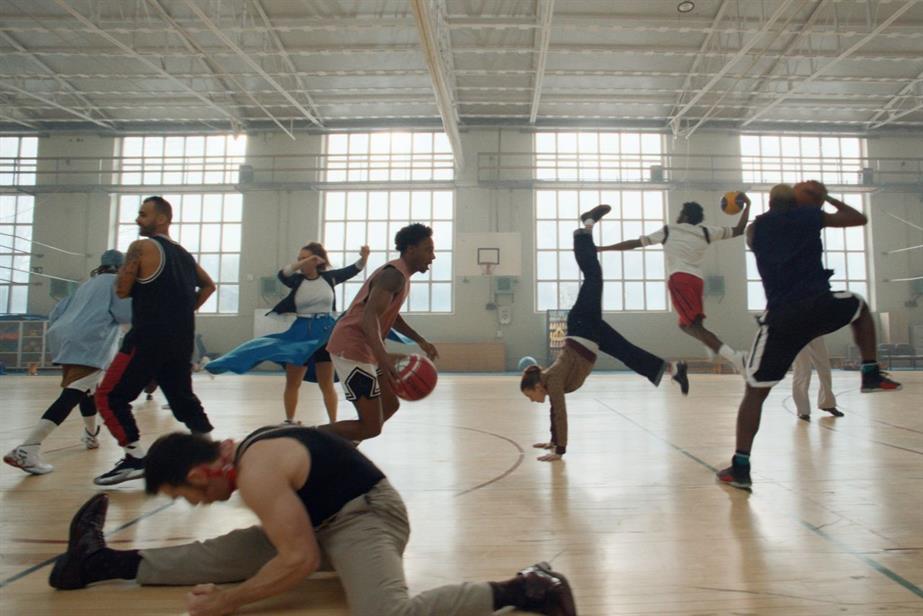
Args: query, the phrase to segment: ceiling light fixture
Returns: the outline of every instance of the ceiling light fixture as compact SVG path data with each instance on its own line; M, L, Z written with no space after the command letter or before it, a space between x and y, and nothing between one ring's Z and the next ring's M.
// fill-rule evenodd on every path
M688 13L695 9L695 3L691 0L685 0L678 3L677 8L678 13Z

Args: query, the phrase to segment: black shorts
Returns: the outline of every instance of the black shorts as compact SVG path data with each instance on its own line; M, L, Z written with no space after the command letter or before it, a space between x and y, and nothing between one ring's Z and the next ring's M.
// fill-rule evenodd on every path
M747 382L751 387L768 388L783 380L798 353L815 338L835 331L855 321L866 304L862 296L846 291L830 292L791 304L783 308L766 312L756 319L760 327L752 346L746 369Z
M316 363L327 362L331 362L331 358L329 353L326 349L326 345L322 345L321 347L316 350L304 365L308 365L312 360L316 365Z

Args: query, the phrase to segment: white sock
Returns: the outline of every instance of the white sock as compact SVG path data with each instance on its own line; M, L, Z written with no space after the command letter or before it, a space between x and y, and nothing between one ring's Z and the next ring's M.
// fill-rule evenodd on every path
M32 445L40 445L47 436L59 426L55 422L45 419L40 419L32 430L23 442L23 446Z
M735 350L730 347L726 344L722 344L719 350L719 354L733 364L736 358L736 354Z
M86 432L91 435L96 435L98 430L97 421L97 415L93 415L88 417L83 417Z
M145 449L138 441L131 443L123 448L124 452L128 455L137 459L145 458L146 453Z
M591 218L587 218L586 220L582 221L586 229L592 229L595 223L595 221Z

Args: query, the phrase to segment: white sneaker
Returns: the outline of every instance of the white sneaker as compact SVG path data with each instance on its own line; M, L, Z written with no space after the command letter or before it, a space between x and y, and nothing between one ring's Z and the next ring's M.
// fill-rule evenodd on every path
M97 426L96 431L91 434L85 427L84 433L81 437L81 441L84 445L86 449L97 449L100 445L98 440L98 436L100 432L100 426Z
M39 448L37 444L32 446L20 446L12 450L4 456L3 461L28 473L36 475L41 475L49 473L55 470L53 466L42 461L39 452Z

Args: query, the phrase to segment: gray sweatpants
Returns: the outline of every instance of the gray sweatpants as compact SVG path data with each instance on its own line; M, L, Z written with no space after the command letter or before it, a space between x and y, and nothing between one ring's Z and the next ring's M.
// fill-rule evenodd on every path
M493 613L493 594L488 583L465 583L432 589L413 597L409 596L403 569L403 554L410 532L406 509L400 496L385 479L366 494L350 501L333 517L315 530L326 568L337 572L345 589L351 613L356 616L420 616L436 614L447 616L485 616ZM142 550L137 582L144 585L186 585L239 582L251 577L277 553L260 527L254 526L205 541L172 547Z

